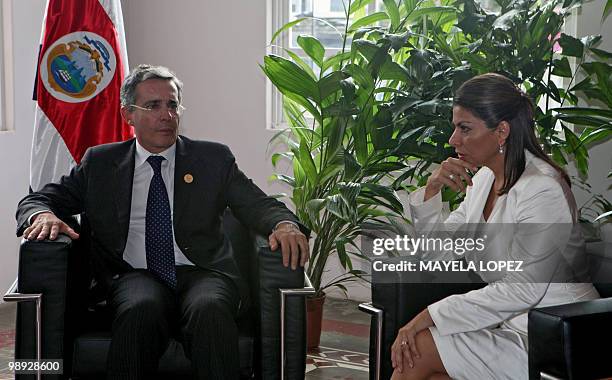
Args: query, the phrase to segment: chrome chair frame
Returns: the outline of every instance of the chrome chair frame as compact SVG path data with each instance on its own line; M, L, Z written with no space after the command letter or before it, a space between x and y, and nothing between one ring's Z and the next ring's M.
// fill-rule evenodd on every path
M304 272L304 283L305 283L303 288L286 289L279 289L280 295L280 339L280 360L281 370L280 379L283 380L285 379L285 314L286 298L289 296L299 295L301 296L314 295L316 291L315 290L307 274Z
M384 310L379 308L374 307L371 302L367 303L362 303L357 306L359 310L366 313L370 315L374 318L376 326L375 335L375 380L380 380L381 376L382 344L382 328L383 324Z
M25 294L17 292L17 286L18 280L17 278L3 297L4 302L14 302L35 301L36 305L36 359L39 363L41 360L41 350L42 318L41 320L42 312L42 293ZM36 379L41 380L41 371L39 367L36 373Z

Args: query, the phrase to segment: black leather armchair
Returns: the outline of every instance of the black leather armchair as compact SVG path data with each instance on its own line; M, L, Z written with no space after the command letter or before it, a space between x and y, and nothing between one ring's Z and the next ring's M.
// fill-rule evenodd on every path
M610 270L605 266L611 264L590 258L590 274L600 274L592 278L606 281L594 284L603 299L534 309L529 312L528 320L529 348L529 379L535 379L598 379L612 376L612 360L610 360L610 348L612 344L612 285L609 281L611 274L601 272ZM465 273L465 283L372 283L372 302L359 305L359 309L372 315L370 338L370 379L389 379L393 371L391 366L390 349L399 329L429 305L450 295L464 293L482 287L486 284L473 282L474 274Z
M20 250L17 294L6 294L5 299L11 301L33 300L37 302L19 302L17 313L15 359L37 359L37 353L42 360L63 359L63 375L42 375L46 379L89 379L104 378L106 359L110 342L110 321L103 305L91 303L92 295L88 289L91 281L84 241L73 241L62 235L56 241L23 241ZM304 379L306 350L305 295L311 292L311 288L303 286L309 282L300 268L294 271L282 266L280 253L271 252L265 238L252 236L229 212L224 219L224 228L232 243L240 269L251 290L249 308L239 321L239 342L241 373L244 378L269 379ZM170 344L160 361L158 378L171 379L190 378L190 363L184 354L181 344L172 339ZM40 335L37 339L37 305L40 305ZM34 379L35 375L20 375L17 379ZM284 342L281 336L281 325L284 336ZM37 347L38 339L42 344Z

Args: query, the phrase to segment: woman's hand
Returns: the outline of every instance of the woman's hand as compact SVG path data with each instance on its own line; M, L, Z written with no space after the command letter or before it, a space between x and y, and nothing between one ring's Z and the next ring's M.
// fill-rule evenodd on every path
M460 191L465 192L466 184L470 186L472 185L471 177L467 171L468 169L474 172L478 169L472 164L457 158L448 158L440 164L440 166L435 170L433 172L428 179L426 187L424 201L428 200L440 191L444 185L448 186L455 191Z
M402 373L403 369L404 360L407 360L409 366L413 369L414 365L413 356L420 359L420 354L416 345L415 336L421 331L431 326L434 326L434 323L427 308L426 308L403 327L399 329L398 334L391 348L392 367Z

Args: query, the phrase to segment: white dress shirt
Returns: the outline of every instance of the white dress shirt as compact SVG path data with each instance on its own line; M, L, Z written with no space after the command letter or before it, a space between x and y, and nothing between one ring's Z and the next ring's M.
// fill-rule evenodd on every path
M123 259L134 268L147 268L146 260L145 241L146 209L149 187L154 171L146 159L152 155L159 155L165 158L161 165L161 172L162 178L166 187L169 199L172 219L173 221L174 180L175 158L176 144L174 144L166 150L158 154L153 154L149 152L136 141L136 151L131 203L129 228L127 241L123 255ZM194 265L182 252L176 243L173 225L173 242L176 265Z

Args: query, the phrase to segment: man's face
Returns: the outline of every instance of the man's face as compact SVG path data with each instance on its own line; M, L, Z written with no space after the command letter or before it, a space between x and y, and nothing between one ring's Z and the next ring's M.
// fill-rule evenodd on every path
M152 153L158 153L165 150L174 144L177 138L180 116L177 112L177 107L179 104L178 95L178 91L175 85L171 80L159 79L149 79L139 83L136 87L136 96L135 105L138 107L126 107L122 108L122 114L129 124L133 125L135 134L138 141L146 150Z

